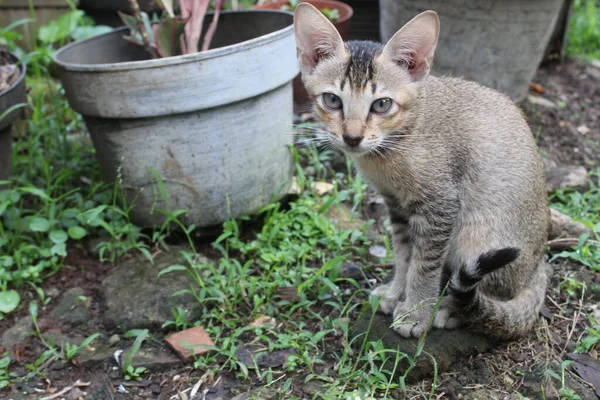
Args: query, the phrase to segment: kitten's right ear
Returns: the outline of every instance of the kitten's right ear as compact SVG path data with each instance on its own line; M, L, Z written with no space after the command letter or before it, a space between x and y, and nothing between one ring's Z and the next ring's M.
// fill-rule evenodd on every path
M344 43L339 33L332 23L316 8L310 4L306 3L300 3L297 7L294 14L294 24L297 52L300 69L303 74L310 74L320 61L340 53L344 51Z

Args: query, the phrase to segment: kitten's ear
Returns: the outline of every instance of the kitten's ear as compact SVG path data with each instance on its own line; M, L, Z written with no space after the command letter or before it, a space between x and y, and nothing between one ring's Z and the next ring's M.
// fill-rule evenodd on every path
M297 7L294 14L294 25L296 42L298 59L301 72L305 74L309 74L321 60L325 59L344 52L344 43L339 33L332 23L316 8L310 4L306 3L300 3Z
M383 55L393 62L402 67L407 68L413 80L418 80L424 77L428 74L433 62L434 53L438 39L440 24L437 14L433 11L425 11L412 19L397 32L388 42L385 46L383 51Z

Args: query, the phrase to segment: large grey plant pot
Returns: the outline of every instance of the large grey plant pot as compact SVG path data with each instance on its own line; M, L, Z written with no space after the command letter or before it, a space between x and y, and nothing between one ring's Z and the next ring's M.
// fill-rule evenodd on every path
M293 101L291 80L298 74L291 14L277 11L227 12L222 14L211 50L189 55L149 60L143 49L123 40L124 29L71 44L59 50L55 56L70 105L83 115L105 176L109 181L122 180L130 202L134 201L133 218L138 225L153 226L164 220L156 209L187 210L186 223L202 227L221 223L230 217L234 218L251 213L287 192L292 176L292 163L289 146L292 142ZM153 170L160 176L169 198L161 195Z
M12 152L12 126L15 120L18 119L22 112L21 108L15 109L0 119L0 180L5 180L9 178L11 168ZM25 101L25 87L26 65L20 63L20 75L17 80L7 89L0 93L0 117L10 108ZM20 60L14 55L9 53L16 63Z
M564 0L464 0L456 1L434 0L380 0L380 25L382 41L386 41L409 20L422 11L433 10L440 16L441 30L433 65L433 73L437 75L451 75L476 81L506 94L516 101L522 101L525 97L530 83L542 59L553 30Z

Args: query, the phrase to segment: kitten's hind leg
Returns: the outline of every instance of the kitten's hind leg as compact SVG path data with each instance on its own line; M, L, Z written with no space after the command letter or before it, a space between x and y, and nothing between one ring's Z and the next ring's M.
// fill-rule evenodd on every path
M379 310L386 314L392 314L398 302L404 300L406 288L407 274L408 267L412 250L412 245L408 228L408 220L404 217L402 213L391 206L390 201L386 200L390 214L390 219L393 235L393 245L395 256L395 267L393 280L390 283L378 286L373 290L372 295L381 298L379 305Z
M489 274L515 261L519 254L519 249L509 247L496 250L488 251L478 256L475 262L465 263L455 268L445 280L444 285L448 282L447 295L441 302L433 323L433 326L439 329L453 329L463 324L461 316L472 304L477 286L482 279Z

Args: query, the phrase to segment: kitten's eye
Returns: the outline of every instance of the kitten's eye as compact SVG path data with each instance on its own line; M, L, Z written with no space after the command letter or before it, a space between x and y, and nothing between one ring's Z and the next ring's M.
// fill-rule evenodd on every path
M392 100L389 98L383 98L375 100L372 104L371 109L372 112L383 114L381 113L385 113L390 110L390 109L392 105Z
M342 102L340 98L336 95L332 93L324 93L323 96L323 101L326 106L330 109L334 110L338 110L342 108Z

